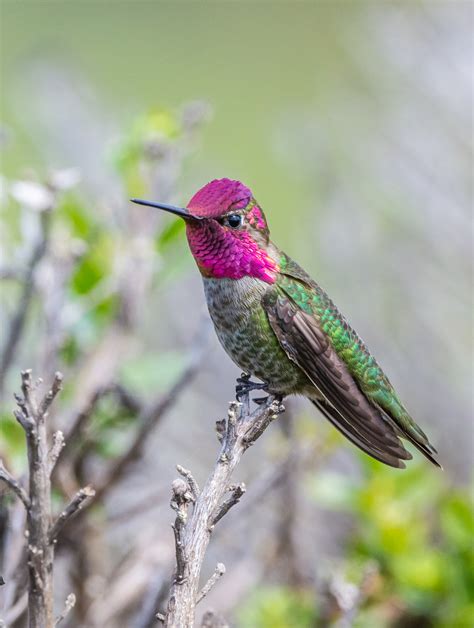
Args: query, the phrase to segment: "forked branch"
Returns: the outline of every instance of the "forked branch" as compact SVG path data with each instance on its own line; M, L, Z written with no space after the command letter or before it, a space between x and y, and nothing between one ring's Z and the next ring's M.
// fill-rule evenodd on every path
M224 564L219 563L213 575L200 591L199 584L202 565L213 528L241 498L246 490L243 484L231 485L231 477L245 450L259 438L270 424L284 409L279 399L269 396L265 403L257 407L252 413L249 409L249 400L248 395L243 398L242 403L230 402L227 420L217 422L217 428L222 446L215 465L201 492L191 473L179 466L178 470L183 478L174 482L171 504L177 515L173 528L175 532L177 564L176 574L171 589L167 611L163 620L168 628L190 628L194 625L195 609L197 604L210 590L225 572ZM191 504L193 504L192 514L187 513ZM230 497L225 498L230 490Z
M0 479L12 490L25 506L27 513L26 534L27 544L26 551L29 581L28 596L29 628L52 628L55 624L53 613L53 565L55 540L60 531L70 518L76 514L84 503L95 492L89 487L81 489L52 525L51 490L50 474L64 444L62 433L58 431L53 437L52 447L48 448L47 428L46 420L51 406L62 387L62 376L59 372L55 374L51 387L43 397L39 397L37 389L41 381L33 383L31 370L26 370L21 373L21 385L22 395L15 396L18 408L15 412L15 416L25 432L27 448L29 477L28 491L0 464ZM66 603L65 610L56 623L60 621L74 604L74 596L70 595Z

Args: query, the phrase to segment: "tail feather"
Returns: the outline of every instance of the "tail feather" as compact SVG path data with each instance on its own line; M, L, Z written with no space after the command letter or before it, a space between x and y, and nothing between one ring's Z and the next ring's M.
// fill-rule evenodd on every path
M415 436L412 430L405 430L384 411L380 409L381 417L388 429L389 438L384 441L378 434L360 430L350 419L343 416L325 399L311 399L311 401L334 426L355 445L367 454L383 463L396 468L405 468L404 460L408 460L413 457L405 448L400 438L408 440L431 462L437 467L442 468L440 464L434 457L437 452L424 435L424 439L417 435Z

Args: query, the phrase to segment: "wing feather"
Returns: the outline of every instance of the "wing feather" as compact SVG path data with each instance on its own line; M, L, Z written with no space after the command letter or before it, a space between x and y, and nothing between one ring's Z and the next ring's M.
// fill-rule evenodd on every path
M404 467L402 460L409 460L412 456L404 447L393 424L380 409L369 402L359 387L342 359L340 358L314 317L300 309L287 295L281 291L276 295L263 301L271 325L281 345L290 359L297 363L325 399L321 401L313 401L331 423L356 445L371 456L393 467Z

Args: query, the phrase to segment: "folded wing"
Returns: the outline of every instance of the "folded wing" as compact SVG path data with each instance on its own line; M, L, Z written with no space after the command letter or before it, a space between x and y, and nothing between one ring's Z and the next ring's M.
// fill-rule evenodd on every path
M399 437L409 438L434 464L439 465L431 454L433 450L428 442L415 442L413 436L409 433L382 409L368 399L344 361L339 355L328 337L321 328L318 318L309 311L305 311L286 293L284 288L279 288L266 296L264 305L271 325L281 345L290 359L302 369L320 394L320 398L312 401L331 423L359 448L378 460L393 467L404 468L403 460L411 459L411 455L404 447Z

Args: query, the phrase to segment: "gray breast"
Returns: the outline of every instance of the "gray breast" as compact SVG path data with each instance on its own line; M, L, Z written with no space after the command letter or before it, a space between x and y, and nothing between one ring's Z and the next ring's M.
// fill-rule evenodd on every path
M249 319L255 312L256 308L260 308L263 295L268 288L268 284L256 278L250 277L245 277L240 279L225 279L203 278L204 289L209 311L217 331L221 331L229 333L235 332L247 326Z
M219 340L230 357L242 370L251 374L270 384L271 388L276 391L291 392L306 380L301 371L290 361L280 345L270 325L262 304L263 295L270 286L257 278L247 277L238 280L203 278L205 293L210 314Z

